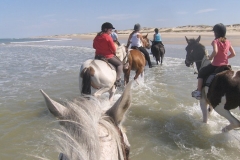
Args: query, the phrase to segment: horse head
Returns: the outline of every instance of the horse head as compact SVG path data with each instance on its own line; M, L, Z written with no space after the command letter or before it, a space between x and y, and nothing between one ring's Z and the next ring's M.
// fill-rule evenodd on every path
M198 71L201 65L201 62L205 54L205 47L200 43L199 43L201 38L200 34L199 37L197 39L191 38L193 39L188 39L185 35L185 38L188 44L186 48L185 49L187 53L186 56L185 63L187 67L188 67L194 63L195 62L197 66L198 69Z
M128 159L129 153L129 148L130 146L126 134L122 131L121 124L124 118L126 112L130 106L131 102L131 90L132 82L126 86L124 91L122 95L110 109L105 112L103 109L104 108L99 101L95 98L90 96L86 97L80 97L72 102L68 102L64 105L61 104L53 100L42 90L40 90L45 100L47 106L50 112L57 118L58 118L60 123L65 129L56 130L59 131L59 135L57 138L59 141L58 149L61 153L59 157L60 160L81 159L91 160L104 159L115 159L124 160Z
M147 48L148 49L152 48L151 47L149 40L147 36L148 36L148 34L143 36L142 35L143 40L142 44L143 42L143 47Z

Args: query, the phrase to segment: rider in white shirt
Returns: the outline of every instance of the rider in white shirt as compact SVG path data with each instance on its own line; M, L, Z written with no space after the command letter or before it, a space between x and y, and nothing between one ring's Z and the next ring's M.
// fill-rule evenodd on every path
M140 24L135 24L134 27L134 31L129 35L128 42L126 47L128 48L131 42L131 49L139 49L144 55L146 60L147 60L149 67L150 68L152 68L151 60L150 59L149 54L145 48L143 47L142 43L143 39L141 33L139 32L140 30Z

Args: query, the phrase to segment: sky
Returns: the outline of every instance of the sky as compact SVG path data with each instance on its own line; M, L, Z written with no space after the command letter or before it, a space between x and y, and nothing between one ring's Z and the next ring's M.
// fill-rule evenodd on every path
M110 22L118 30L133 29L135 23L139 23L143 27L154 27L158 28L175 27L189 25L214 25L217 23L222 23L226 25L233 24L240 24L240 0L175 0L120 0L116 1L102 0L0 0L0 38L23 38L41 36L68 34L75 34L97 32L101 31L101 25L105 22Z

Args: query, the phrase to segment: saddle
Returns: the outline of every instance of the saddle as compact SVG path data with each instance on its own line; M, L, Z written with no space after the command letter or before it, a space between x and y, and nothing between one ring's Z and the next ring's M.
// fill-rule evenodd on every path
M204 79L204 85L202 86L206 86L208 87L212 84L211 83L216 75L221 72L228 70L232 70L231 65L224 65L222 66L221 66L216 69L215 69L214 73L210 74L207 78Z
M131 49L134 49L138 50L140 49L136 46L131 46Z
M151 46L158 45L160 47L164 47L163 43L161 42L163 41L157 42L158 41L153 41L153 45Z
M104 56L100 55L95 55L95 59L97 60L101 60L107 63L109 67L113 70L116 70L116 68L110 63L108 61Z

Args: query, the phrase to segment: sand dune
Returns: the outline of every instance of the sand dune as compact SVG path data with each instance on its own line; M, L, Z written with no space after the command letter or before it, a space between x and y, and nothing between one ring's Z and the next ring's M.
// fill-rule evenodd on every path
M214 37L214 35L212 31L213 26L205 25L188 25L184 26L180 26L171 28L158 28L160 33L161 33L162 39L165 44L186 44L185 37L186 36L189 38L197 38L200 34L201 36L201 42L205 45L210 45L210 44ZM227 29L227 33L226 37L231 40L232 45L235 46L240 46L240 24L234 24L230 25L226 25ZM94 33L74 34L60 35L48 36L44 36L44 38L71 38L88 39L92 39L96 36L97 32L92 32ZM140 32L144 35L148 34L148 38L153 40L153 36L155 27L142 27ZM120 40L124 41L125 40L127 41L129 34L134 30L130 29L126 29L128 30L118 30L118 35Z

